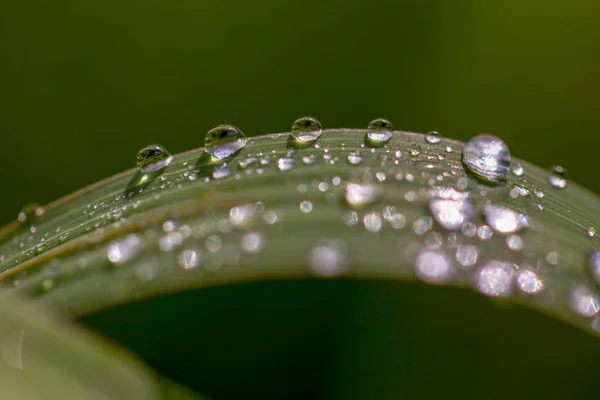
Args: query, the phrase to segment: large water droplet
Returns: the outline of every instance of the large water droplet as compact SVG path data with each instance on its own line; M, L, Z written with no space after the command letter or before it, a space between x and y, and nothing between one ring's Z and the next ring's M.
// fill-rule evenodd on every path
M492 135L483 134L470 139L463 148L462 157L462 161L467 168L478 177L485 181L494 183L506 181L508 176L511 158L509 150L506 144L500 139Z
M230 156L245 146L247 139L243 132L238 128L232 125L221 125L212 129L206 134L205 141L205 147L207 152L216 159L222 159Z
M168 165L171 160L170 154L168 152L165 148L159 145L153 144L155 145L149 145L143 148L138 152L137 157L137 164L142 170L142 172L147 173L155 171L159 169L163 168Z
M391 123L385 119L380 118L372 121L368 124L367 131L367 143L373 146L382 145L389 141L392 136L393 127Z
M291 129L292 135L297 141L302 142L310 142L314 141L318 139L322 132L322 126L320 122L315 118L306 116L298 119L292 124Z
M22 224L29 223L36 218L40 216L44 213L44 209L40 205L36 203L31 203L24 205L17 217L18 221Z
M553 166L550 171L549 181L552 186L558 188L563 188L566 186L568 173L567 173L566 169L561 166Z
M448 230L459 230L465 223L470 221L476 214L476 209L468 198L468 193L455 191L453 188L444 188L438 190L430 201L429 206L430 211L435 220L443 227Z
M425 136L426 141L431 144L436 144L440 143L442 139L440 134L436 131L432 131L428 133Z
M503 234L514 233L528 226L528 220L526 216L506 207L487 204L484 208L484 212L487 224L495 231Z
M346 185L345 197L347 204L353 208L361 208L365 206L373 203L377 201L381 196L381 191L379 187L369 184L350 183Z

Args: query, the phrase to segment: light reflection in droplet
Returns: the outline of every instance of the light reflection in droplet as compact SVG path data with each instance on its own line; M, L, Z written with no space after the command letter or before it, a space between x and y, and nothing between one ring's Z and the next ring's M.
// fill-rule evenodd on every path
M494 297L505 297L510 295L512 291L512 284L514 267L508 261L492 260L482 267L479 271L476 288L483 294Z
M451 262L447 256L441 251L425 249L420 252L417 257L415 263L415 271L418 277L423 280L432 283L441 283L446 282L451 279L453 270Z

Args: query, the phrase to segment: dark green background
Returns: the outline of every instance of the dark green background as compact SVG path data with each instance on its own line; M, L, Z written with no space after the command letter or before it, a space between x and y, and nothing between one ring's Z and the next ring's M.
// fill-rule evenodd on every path
M374 117L385 116L398 128L416 131L438 130L442 135L464 140L487 131L505 139L514 155L544 166L562 164L568 168L574 180L600 193L596 163L600 139L597 131L600 100L600 1L588 0L566 2L542 0L422 0L400 1L368 0L238 1L212 0L14 0L0 5L0 175L3 189L0 223L12 220L26 201L46 203L85 185L134 166L137 149L149 143L161 143L174 153L201 146L207 130L220 123L236 124L250 136L287 130L297 116L314 115L327 127L364 127ZM529 312L498 309L467 294L413 286L344 285L326 290L321 284L305 283L293 288L262 285L212 290L134 305L92 318L88 321L140 352L171 375L224 398L246 398L243 388L266 398L400 398L529 398L540 396L562 398L596 398L599 346L588 337Z
M514 155L544 166L563 163L576 181L598 192L600 185L594 163L600 143L598 109L600 102L600 3L595 0L556 1L540 0L436 0L385 1L325 0L280 1L172 0L21 0L3 2L0 13L0 173L7 195L3 195L0 222L12 220L26 201L49 202L78 188L135 165L135 154L142 145L158 142L174 153L201 146L207 130L220 123L236 124L249 135L286 131L296 117L307 114L319 118L325 127L363 127L374 117L385 116L399 128L416 131L438 130L442 135L465 140L481 132L491 132L505 139Z

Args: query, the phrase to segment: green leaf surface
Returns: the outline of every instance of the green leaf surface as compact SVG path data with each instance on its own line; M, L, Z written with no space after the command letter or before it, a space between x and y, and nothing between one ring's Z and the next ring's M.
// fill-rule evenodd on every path
M73 324L64 318L60 318L46 308L34 307L16 299L7 297L4 293L0 296L0 396L4 399L130 399L134 398L160 399L159 392L154 382L153 374L140 362L125 352Z
M4 282L20 292L50 302L75 315L84 315L120 304L194 288L251 281L313 277L367 279L420 279L484 292L481 283L482 270L492 260L507 262L510 267L509 287L503 298L557 317L595 334L598 292L588 270L587 257L598 241L592 230L599 225L599 198L570 181L561 189L549 184L549 172L514 158L512 165L522 164L525 172L520 176L511 173L507 182L492 186L476 180L461 164L462 143L445 139L438 143L428 143L423 134L396 132L387 144L369 143L364 130L326 130L316 142L301 146L288 133L252 138L238 153L224 160L215 160L201 148L175 156L166 168L146 174L135 168L70 195L44 208L44 214L23 225L14 224L5 228L0 248L0 272ZM475 231L464 229L453 232L444 229L432 217L429 205L439 188L452 188L467 193L478 211L473 221ZM491 230L483 212L488 204L509 209L527 216L528 226L514 235ZM429 250L450 262L451 276L441 282L416 271L415 260ZM351 184L366 185L377 193L361 207L347 205L345 194ZM467 245L477 249L479 255L475 264L463 266L457 253Z

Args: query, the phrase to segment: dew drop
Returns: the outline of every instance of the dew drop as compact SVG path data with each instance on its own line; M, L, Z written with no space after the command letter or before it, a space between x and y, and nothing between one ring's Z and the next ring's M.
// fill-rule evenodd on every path
M260 251L264 244L264 239L262 234L258 232L251 232L246 234L242 237L240 245L243 250L250 253L256 253Z
M382 228L383 225L381 217L379 213L374 211L367 213L363 218L363 223L368 232L379 232Z
M520 289L524 292L530 294L535 294L541 291L544 285L542 280L538 276L535 272L528 270L520 272L517 278L517 283Z
M477 289L483 294L494 297L505 297L511 294L512 290L513 268L512 264L506 261L492 260L479 270L477 281Z
M292 124L291 129L292 137L294 137L297 141L306 143L314 141L318 139L322 133L322 126L320 122L316 119L312 117L307 116L298 119Z
M22 224L29 223L39 216L43 215L44 210L39 204L35 203L29 203L23 207L18 215L17 220Z
M205 146L206 150L213 158L222 159L232 155L246 145L247 139L243 132L238 128L232 125L220 125L207 132L205 139Z
M219 165L214 168L212 172L212 175L214 179L222 179L229 176L231 172L227 165L223 164L224 165Z
M566 169L561 166L553 166L550 171L549 180L550 184L554 187L563 189L566 186L568 173L567 173Z
M415 263L415 271L418 277L423 280L432 283L440 283L447 282L452 277L453 269L450 259L441 251L431 250L425 249L420 252L417 257Z
M319 275L327 277L332 277L342 274L346 271L347 253L347 246L344 241L337 239L339 240L328 240L320 243L311 249L309 256L309 266Z
M135 234L131 234L124 239L126 240L114 242L109 245L107 251L107 257L111 263L116 264L121 264L133 258L140 252L142 243L141 238Z
M302 157L302 160L303 164L307 165L311 165L315 163L316 159L314 155L313 154L309 154Z
M368 124L367 130L366 141L368 145L375 146L380 146L386 143L391 139L392 135L393 127L391 123L385 119L379 118L372 121Z
M572 309L579 314L585 317L590 317L596 315L600 309L600 301L598 297L591 291L587 287L583 286L579 286L574 288L571 292L570 303Z
M436 144L440 143L442 139L440 134L436 131L431 131L425 135L425 139L428 143L432 144Z
M508 176L511 158L509 150L506 144L500 139L492 135L482 134L471 139L464 145L462 155L462 161L469 171L473 173L479 178L488 182L494 183L506 181Z
M313 207L313 206L312 202L308 200L303 200L305 201L300 202L299 209L304 213L309 213L312 211Z
M600 284L600 250L594 249L589 252L588 258L588 266L589 272L596 283Z
M429 209L434 219L444 228L451 231L459 229L467 222L469 222L477 213L475 208L468 198L468 193L459 192L451 188L444 188L437 191L429 203Z
M381 196L381 190L379 187L369 184L348 183L346 186L345 195L345 199L348 205L353 208L361 208L365 206L373 203L377 201Z
M277 168L281 171L288 171L292 169L295 165L295 159L290 157L286 157L278 159L277 164Z
M167 150L163 147L159 145L153 144L155 145L149 145L143 148L138 152L137 157L137 164L140 169L145 173L152 172L165 167L170 163L171 159L170 155Z
M347 159L349 163L353 165L357 165L361 163L363 160L363 159L359 154L355 152L351 152L348 156Z
M180 266L184 269L189 270L195 268L198 264L200 260L200 256L198 251L192 250L184 250L179 254L178 258L178 262Z
M512 173L516 176L522 176L524 173L524 167L520 164L516 164L512 169Z
M595 236L596 230L594 227L588 227L586 232L587 232L588 237L592 238L593 237Z
M243 170L244 169L248 168L251 165L257 161L257 159L253 157L248 157L250 158L243 159L238 162L238 168Z
M487 224L495 231L504 234L517 232L528 226L528 220L526 216L506 207L488 204L484 208L484 212Z
M479 257L480 252L478 247L474 245L460 245L456 252L456 260L463 266L468 267L472 266L476 264Z

